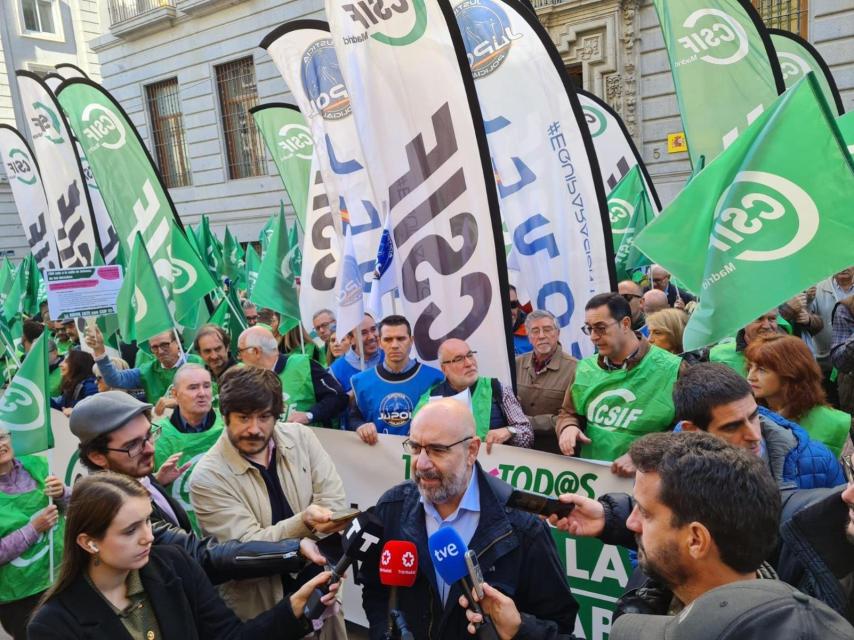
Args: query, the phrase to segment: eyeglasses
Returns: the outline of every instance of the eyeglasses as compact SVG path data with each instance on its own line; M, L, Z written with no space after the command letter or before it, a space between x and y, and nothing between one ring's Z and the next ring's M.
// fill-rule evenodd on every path
M420 455L423 449L431 459L438 459L444 456L455 446L472 439L474 436L468 436L458 441L448 445L434 444L427 444L423 445L407 438L401 445L406 453L416 457Z
M625 294L621 294L621 298L622 296L626 301L630 303L634 299L640 299L643 297L640 295L627 293Z
M0 433L0 443L7 442L11 440L11 435L8 433L3 432L5 433Z
M442 361L441 364L449 364L458 365L462 363L467 360L476 361L476 357L477 351L470 351L464 355L457 356L449 360Z
M556 330L556 328L552 326L541 327L543 328L537 327L533 328L528 332L530 336L536 337L540 335L549 335L553 334Z
M517 300L512 300L514 301L510 301L510 308L513 309L520 307L519 301Z
M131 442L126 448L114 448L106 447L108 451L122 452L127 454L130 458L134 458L140 455L148 442L155 443L161 434L161 427L159 426L152 425L144 438L140 438Z
M252 349L258 349L258 347L252 346L247 346L245 347L239 347L237 350L237 354L239 358L243 352Z
M329 329L330 326L334 324L332 321L327 321L329 322L325 322L315 325L314 324L314 329L317 331Z
M592 326L588 324L583 325L581 329L584 334L589 336L594 334L601 335L605 334L609 327L618 323L615 321L607 323L600 323Z
M168 349L175 340L173 339L167 342L163 342L155 344L148 344L152 352L157 351L164 351Z
M854 484L854 464L852 464L852 456L847 456L842 459L842 464L845 476L849 485Z

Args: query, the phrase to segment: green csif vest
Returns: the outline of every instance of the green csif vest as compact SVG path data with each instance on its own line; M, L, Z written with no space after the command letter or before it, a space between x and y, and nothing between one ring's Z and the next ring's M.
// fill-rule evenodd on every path
M595 355L579 361L571 391L573 403L578 414L587 417L586 435L593 441L581 447L581 458L612 461L626 453L634 440L648 433L664 431L672 425L675 411L672 399L672 390L682 362L679 357L653 346L635 367L629 370L606 371L599 366Z
M190 499L189 492L189 482L196 465L201 458L214 444L218 440L224 429L224 424L221 415L216 410L216 417L213 425L206 431L199 433L184 433L175 428L168 418L164 417L154 423L162 428L161 434L155 445L155 462L156 468L160 467L168 457L177 452L183 452L179 462L179 466L192 461L191 467L172 483L166 487L174 499L180 503L187 513L195 530L200 531Z
M49 540L48 533L54 537L54 565L57 572L60 564L63 546L64 518L60 516L57 525L48 532L40 534L36 542L20 556L0 566L0 603L7 603L19 600L46 590L51 584L49 572L50 560ZM44 480L49 472L47 460L41 456L23 456L18 459L24 468L36 482L37 488L29 492L21 494L7 494L0 491L0 513L4 514L0 520L0 537L5 536L28 524L32 516L48 505L48 498L44 494Z
M138 367L140 373L141 383L146 397L146 401L152 404L156 404L159 399L165 395L172 383L175 375L179 367L174 367L170 369L164 369L162 365L156 360L146 361ZM204 362L199 356L189 353L186 357L186 363L195 363L204 366Z
M471 396L471 409L474 417L476 429L476 435L482 440L484 440L489 430L493 396L492 383L492 378L482 377L478 378ZM427 404L434 390L440 385L444 383L444 381L433 386L421 396L412 414L413 418L422 407Z
M837 459L841 456L844 447L852 424L849 414L831 407L819 405L813 408L798 422L808 433L811 439L820 441L829 448Z
M285 367L282 372L278 374L281 382L286 415L294 410L305 412L317 403L312 380L310 358L306 355L294 353L288 356Z

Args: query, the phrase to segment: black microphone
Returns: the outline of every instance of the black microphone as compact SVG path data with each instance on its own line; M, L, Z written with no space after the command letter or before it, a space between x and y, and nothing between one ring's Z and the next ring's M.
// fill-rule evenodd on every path
M315 589L305 606L304 613L307 619L312 620L319 618L325 610L326 606L320 599L328 593L330 584L339 581L348 568L358 560L364 559L380 542L383 532L382 521L371 512L372 508L363 512L353 520L350 526L344 535L343 545L344 553L335 566L331 569L332 575L328 583Z

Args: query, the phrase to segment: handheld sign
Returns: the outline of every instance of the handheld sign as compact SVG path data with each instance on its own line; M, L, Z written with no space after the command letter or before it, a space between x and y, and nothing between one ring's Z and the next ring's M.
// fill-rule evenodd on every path
M45 281L50 317L56 320L62 320L83 317L97 317L117 313L117 297L123 282L122 266L116 265L107 266L54 269L45 270Z

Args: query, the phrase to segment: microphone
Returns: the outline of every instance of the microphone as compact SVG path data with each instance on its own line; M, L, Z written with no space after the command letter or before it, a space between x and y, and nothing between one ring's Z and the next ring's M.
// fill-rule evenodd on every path
M307 619L312 620L319 618L325 610L326 606L320 600L328 591L329 584L339 581L348 568L357 561L366 558L379 543L383 534L383 525L381 520L371 512L372 508L363 512L352 521L344 536L343 545L343 555L332 569L332 576L328 584L315 589L305 606L304 613Z
M451 527L442 527L428 538L428 546L435 569L445 583L450 584L459 583L461 588L469 603L469 607L475 612L483 616L483 622L478 626L477 633L478 638L489 640L498 640L498 636L490 618L484 614L481 608L472 595L473 586L469 580L469 571L465 558L467 546L458 533Z
M418 562L417 548L414 543L408 541L390 540L384 546L380 557L379 576L382 584L391 588L389 600L389 626L386 637L391 638L395 626L400 633L401 640L413 640L414 636L409 629L403 614L397 605L397 587L412 587L417 578Z

